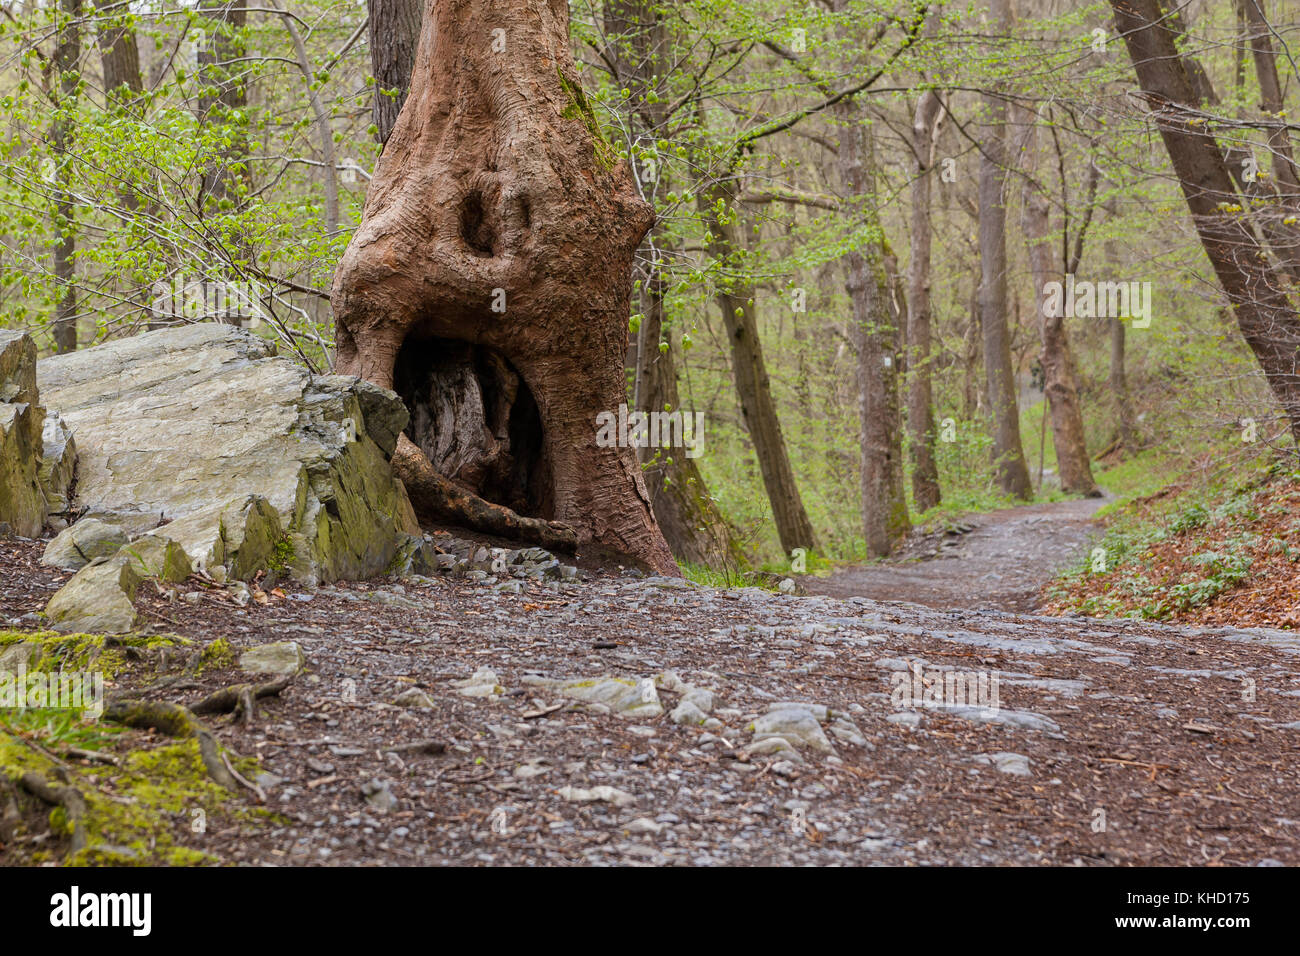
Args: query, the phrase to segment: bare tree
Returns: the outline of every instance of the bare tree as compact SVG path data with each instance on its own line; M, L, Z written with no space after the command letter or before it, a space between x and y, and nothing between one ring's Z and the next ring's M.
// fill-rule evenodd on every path
M1034 181L1037 170L1037 117L1026 110L1025 134L1022 143L1026 177L1023 190L1022 225L1034 285L1041 344L1039 359L1043 371L1045 396L1048 404L1061 487L1066 492L1094 496L1100 493L1092 476L1077 385L1077 374L1063 309L1049 315L1044 294L1049 282L1061 281L1062 271L1073 272L1078 263L1062 263L1059 269L1054 266L1050 242L1050 210L1047 197ZM1083 234L1081 229L1079 250Z
M1300 348L1300 320L1290 303L1287 291L1246 219L1235 212L1241 205L1223 152L1196 106L1201 100L1192 82L1194 72L1179 51L1180 29L1155 0L1111 0L1117 28L1125 41L1141 87L1153 110L1152 116L1168 152L1205 251L1233 309L1239 328L1260 364L1271 389L1289 423L1292 436L1300 442L1300 369L1296 366Z

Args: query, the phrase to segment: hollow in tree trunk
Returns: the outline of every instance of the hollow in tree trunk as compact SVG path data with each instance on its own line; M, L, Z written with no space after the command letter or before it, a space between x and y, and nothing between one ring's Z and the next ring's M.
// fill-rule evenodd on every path
M653 220L652 210L634 194L629 172L603 138L576 74L569 46L567 5L561 0L428 0L407 98L374 174L361 224L336 271L333 292L338 349L335 369L399 391L413 415L393 461L418 510L446 513L449 495L474 504L458 511L467 523L477 514L514 516L573 528L578 541L638 559L659 573L679 573L655 520L635 454L597 418L624 403L631 256Z

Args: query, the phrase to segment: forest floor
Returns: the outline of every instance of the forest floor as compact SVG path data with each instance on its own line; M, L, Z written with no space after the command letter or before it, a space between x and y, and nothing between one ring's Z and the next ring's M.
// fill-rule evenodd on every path
M911 602L941 609L987 609L1028 612L1039 607L1041 590L1058 571L1075 562L1101 530L1092 521L1093 514L1106 503L1106 498L1085 498L1022 506L973 515L943 530L911 536L896 557L869 565L839 569L828 576L804 578L802 582L807 592L842 598L863 597L879 600Z
M452 864L631 865L823 864L1300 865L1300 635L1024 614L696 586L682 580L585 573L575 582L503 582L446 577L337 584L238 606L228 592L192 579L173 600L145 585L136 604L158 630L210 649L224 638L237 654L270 642L297 641L307 664L287 689L258 701L253 721L206 717L223 748L259 762L262 799L245 789L230 800L274 815L225 817L195 834L184 804L153 816L140 855L169 841L223 864L372 865ZM249 680L229 656L199 670L157 647L134 650L107 694L193 705L215 690ZM38 565L39 543L0 542L0 623L39 609L63 577ZM997 695L980 706L903 700L914 684L945 689L946 675L997 678ZM34 813L29 832L0 847L0 864L28 863L60 846ZM167 738L130 729L95 747L120 754L161 745ZM89 792L123 800L115 767L100 767ZM95 771L69 750L63 753L73 785ZM31 723L17 733L50 751L57 746ZM595 704L572 696L599 687L614 692ZM682 703L687 698L708 713L708 727Z

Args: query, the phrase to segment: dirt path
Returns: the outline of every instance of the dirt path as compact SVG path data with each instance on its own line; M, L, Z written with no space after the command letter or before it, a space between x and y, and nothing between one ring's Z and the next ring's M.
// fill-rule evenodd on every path
M1060 618L697 587L676 579L583 575L571 582L447 576L322 587L239 607L228 592L186 584L175 601L142 586L136 603L142 614L200 645L224 636L238 655L268 642L296 641L306 668L282 693L258 701L252 723L216 716L210 725L224 748L259 761L265 805L244 789L231 802L276 816L191 829L192 804L148 823L151 834L168 827L176 844L229 865L743 865L1300 865L1300 638L1294 633ZM193 705L214 691L250 679L233 663L188 670L184 655L145 649L114 679L108 695ZM0 622L20 617L56 584L36 559L40 546L1 544ZM0 849L0 866L31 862L34 850L51 848L47 807L39 806L28 832ZM157 736L128 730L108 745L121 751L159 746ZM972 701L971 677L996 687L991 699ZM99 785L115 797L112 772Z
M1057 570L1073 561L1097 531L1091 517L1107 500L1098 498L1030 505L980 515L967 520L970 531L941 533L912 541L898 559L874 565L842 569L825 578L808 578L802 582L809 593L845 598L856 597L914 603L940 609L988 609L1025 612L1036 608L1039 590Z

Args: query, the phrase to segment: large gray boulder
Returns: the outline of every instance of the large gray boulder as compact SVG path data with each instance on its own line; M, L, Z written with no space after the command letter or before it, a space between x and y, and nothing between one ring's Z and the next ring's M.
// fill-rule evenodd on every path
M392 476L389 460L408 413L396 394L346 376L314 376L294 362L276 356L272 344L234 326L197 324L146 333L40 361L37 370L43 402L62 417L75 436L77 453L76 506L92 516L122 527L134 538L153 529L180 545L196 569L224 565L232 578L246 578L265 568L309 585L321 581L364 578L386 572L409 535L420 531L402 484Z
M39 478L41 460L44 411L38 404L36 369L36 349L31 337L24 333L0 330L0 533L7 528L25 537L39 537L45 523L47 507Z

